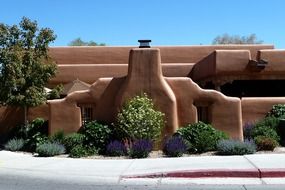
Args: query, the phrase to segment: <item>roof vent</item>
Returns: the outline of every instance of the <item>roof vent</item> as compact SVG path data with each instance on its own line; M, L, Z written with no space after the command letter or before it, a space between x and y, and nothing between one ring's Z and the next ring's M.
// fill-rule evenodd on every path
M140 44L139 48L150 48L150 44L148 44L152 41L150 40L138 40L138 41Z

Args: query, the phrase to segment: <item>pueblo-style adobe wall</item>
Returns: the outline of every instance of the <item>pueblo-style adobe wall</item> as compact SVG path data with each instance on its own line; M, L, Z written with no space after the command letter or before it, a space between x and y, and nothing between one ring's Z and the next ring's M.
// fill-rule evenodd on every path
M47 105L29 110L30 119L39 116L49 119L49 125L50 134L62 129L67 133L77 131L86 120L95 119L110 123L114 121L117 114L124 101L145 91L153 100L157 108L166 114L166 126L163 134L168 135L185 124L195 122L199 120L210 122L213 126L226 132L233 138L243 139L242 127L245 122L253 122L265 116L273 105L279 103L285 103L285 91L281 87L285 85L285 50L277 50L271 45L220 45L218 46L165 46L149 48L121 47L56 47L50 48L50 55L56 62L58 66L58 73L47 86L51 88L60 83L65 84L78 79L91 85L89 89L72 92L62 99L49 101ZM9 120L12 108L2 110L0 121L1 125ZM18 113L22 111L17 109Z

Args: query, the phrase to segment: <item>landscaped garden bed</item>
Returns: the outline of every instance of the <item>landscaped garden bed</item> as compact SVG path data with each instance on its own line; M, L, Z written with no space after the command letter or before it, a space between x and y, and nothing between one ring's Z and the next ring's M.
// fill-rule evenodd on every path
M217 130L210 125L202 122L201 121L193 124L189 124L178 129L176 133L167 138L161 138L161 132L164 125L164 114L155 109L151 99L145 94L135 97L126 103L118 114L116 124L108 125L95 121L88 122L76 133L66 135L61 131L51 136L47 136L47 122L40 118L36 119L27 125L16 128L9 140L4 145L4 149L12 151L24 151L33 153L36 156L55 156L77 158L82 157L92 159L115 159L138 158L176 157L185 156L218 155L239 155L259 153L285 153L285 150L280 145L285 140L280 137L279 126L280 119L284 118L285 114L285 105L275 105L265 118L253 124L248 123L244 127L244 141L229 139L228 135L221 131ZM163 150L157 151L153 151L155 147L159 147Z

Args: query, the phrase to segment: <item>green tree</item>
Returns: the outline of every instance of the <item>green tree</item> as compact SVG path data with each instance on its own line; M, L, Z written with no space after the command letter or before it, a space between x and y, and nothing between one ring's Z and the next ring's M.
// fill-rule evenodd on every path
M51 90L51 91L47 93L47 99L50 100L55 99L59 99L62 92L63 92L64 88L65 87L61 84L59 85L58 85Z
M226 33L225 34L217 36L213 41L212 44L260 44L264 42L260 40L257 40L257 38L255 34L251 34L248 36L230 35Z
M103 43L97 43L93 41L89 41L89 42L84 41L80 38L77 38L73 40L67 45L72 46L104 46L107 44Z
M0 104L6 106L6 105L19 106L23 107L25 111L25 124L27 121L27 108L40 105L46 101L46 94L44 88L49 79L55 75L56 71L56 65L51 59L48 54L48 47L49 43L54 41L56 37L51 29L47 28L43 28L39 29L36 21L32 21L24 16L19 24L10 26L2 23L0 25Z

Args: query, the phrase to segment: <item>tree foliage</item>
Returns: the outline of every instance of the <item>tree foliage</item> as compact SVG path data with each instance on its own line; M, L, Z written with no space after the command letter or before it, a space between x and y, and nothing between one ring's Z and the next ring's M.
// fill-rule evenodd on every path
M61 84L58 85L51 90L51 91L47 93L47 99L50 100L55 99L59 99L62 92L63 92L64 88L65 87Z
M248 36L230 35L226 33L225 34L217 36L213 41L212 44L260 44L264 42L260 40L257 40L256 34L251 34Z
M25 107L38 106L46 101L46 94L44 88L49 79L55 75L56 71L56 66L48 55L48 47L49 43L54 41L56 37L51 29L47 28L43 28L39 29L36 21L32 21L24 16L19 25L14 25L10 26L2 23L0 25L0 96L0 105L12 105Z
M154 141L160 137L162 129L164 125L164 114L161 112L156 110L154 105L152 99L148 98L147 94L144 93L140 96L136 96L124 104L122 110L118 113L117 118L117 123L115 129L121 138L129 139L134 141L141 139L146 139Z
M103 43L99 43L92 41L92 40L88 42L84 41L80 38L77 38L73 40L67 45L72 46L104 46L107 44Z

